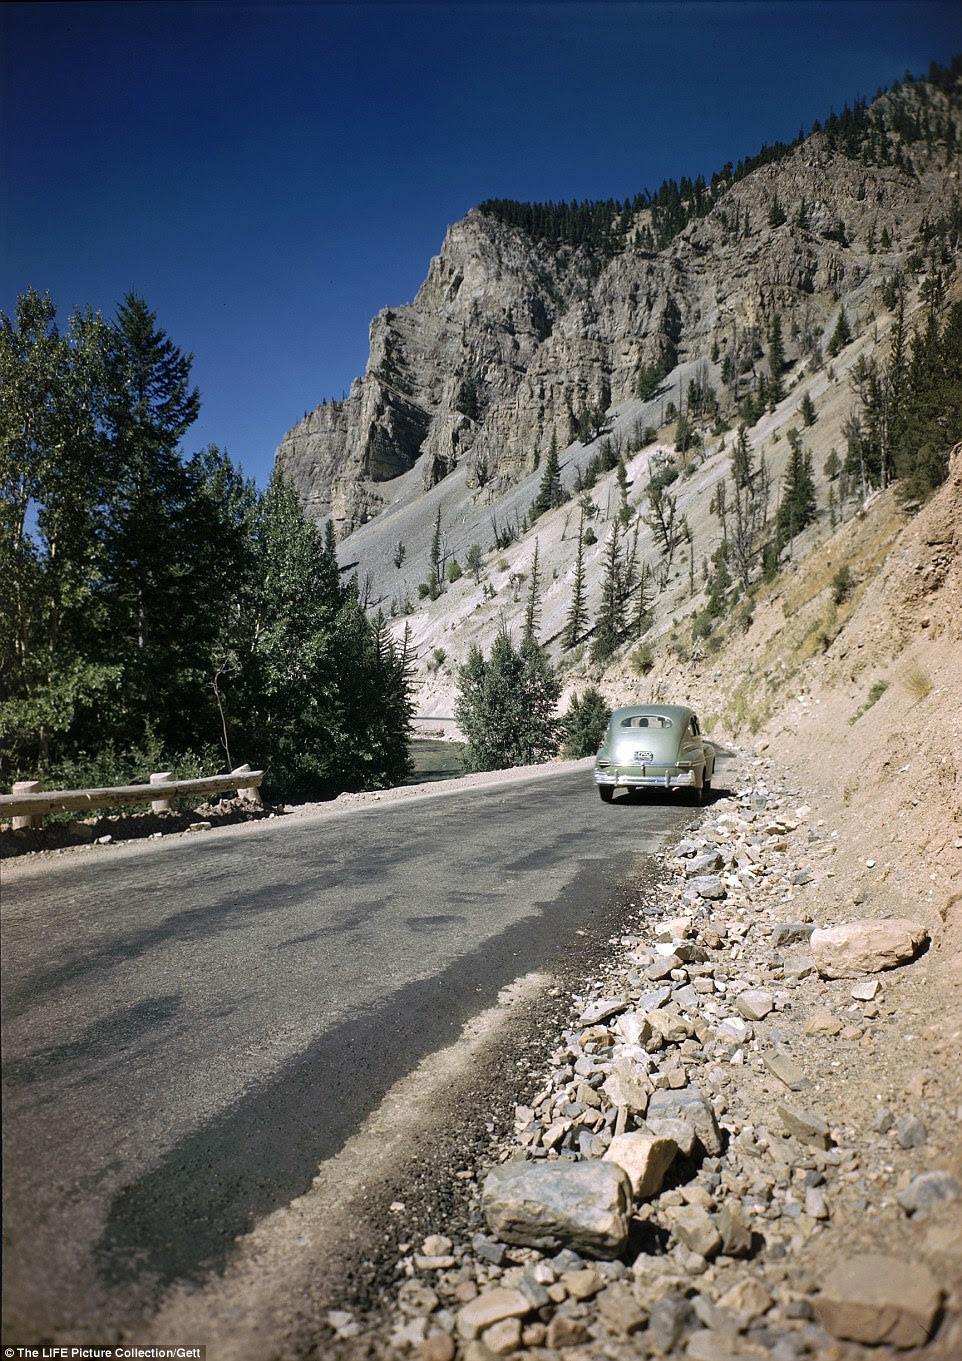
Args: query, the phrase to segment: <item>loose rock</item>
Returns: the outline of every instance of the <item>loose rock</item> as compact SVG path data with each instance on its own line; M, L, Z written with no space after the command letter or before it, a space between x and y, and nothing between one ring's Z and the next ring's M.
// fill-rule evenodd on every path
M632 1200L631 1184L625 1171L613 1164L596 1160L572 1163L539 1164L517 1163L496 1167L487 1175L482 1192L482 1208L490 1231L503 1241L551 1250L567 1246L594 1258L615 1258L627 1243L629 1214Z
M867 919L814 931L811 938L812 955L822 976L833 978L870 974L893 968L913 958L922 945L928 941L928 932L922 924L905 918L892 918L877 920Z
M941 1303L942 1293L932 1273L923 1264L878 1254L868 1254L850 1259L832 1272L813 1303L821 1326L834 1336L875 1345L885 1343L898 1348L922 1347L930 1340Z

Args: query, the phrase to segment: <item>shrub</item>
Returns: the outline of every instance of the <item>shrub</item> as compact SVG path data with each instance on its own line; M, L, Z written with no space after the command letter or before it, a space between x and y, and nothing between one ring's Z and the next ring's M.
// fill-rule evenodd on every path
M594 754L603 740L611 711L600 692L594 686L589 686L580 700L575 692L572 697L569 708L563 719L564 744L562 754L568 759L579 759Z
M835 605L840 605L848 598L854 588L855 583L850 570L847 564L839 568L834 575L832 581L832 598Z
M453 584L462 577L463 573L462 568L456 560L452 560L447 566L446 573L449 583Z
M645 676L653 669L655 659L653 651L649 644L642 642L633 651L630 656L630 665L636 675Z
M931 676L917 661L912 661L901 678L901 683L911 698L917 702L925 698L933 690L933 682Z

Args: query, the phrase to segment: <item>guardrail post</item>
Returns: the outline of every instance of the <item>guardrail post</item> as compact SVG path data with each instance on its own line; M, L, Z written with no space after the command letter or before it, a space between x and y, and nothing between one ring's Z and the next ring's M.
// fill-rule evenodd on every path
M29 815L12 818L12 831L38 829L43 825L43 816ZM14 783L12 787L12 794L29 794L41 792L42 785L40 781L20 781Z
M238 797L245 801L260 805L262 801L258 786L252 786L244 787L239 785L237 791ZM232 775L242 775L251 771L250 765L246 763L231 772Z
M174 804L173 800L167 798L151 801L151 810L155 813L170 812L174 811ZM173 772L164 772L152 773L149 778L150 785L170 783L173 779Z

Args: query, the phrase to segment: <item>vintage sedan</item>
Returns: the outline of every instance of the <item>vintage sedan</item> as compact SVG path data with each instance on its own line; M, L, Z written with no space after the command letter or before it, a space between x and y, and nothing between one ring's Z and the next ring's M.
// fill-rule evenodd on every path
M602 801L610 803L617 788L640 790L648 788L687 790L695 803L701 803L711 787L716 757L715 748L703 738L696 714L686 706L651 704L619 708L612 713L606 735L595 759L594 778Z

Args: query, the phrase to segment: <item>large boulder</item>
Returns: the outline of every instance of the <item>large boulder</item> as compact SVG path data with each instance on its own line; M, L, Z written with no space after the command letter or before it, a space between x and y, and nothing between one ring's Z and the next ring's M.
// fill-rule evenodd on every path
M920 923L904 918L867 919L813 931L811 938L811 949L816 965L823 976L834 978L873 973L892 968L911 959L928 940L928 931Z
M623 1169L614 1163L597 1161L539 1163L519 1162L496 1166L486 1177L482 1190L482 1209L489 1229L500 1241L552 1251L567 1247L585 1255L600 1259L614 1259L624 1250L627 1242L632 1199L631 1181Z

